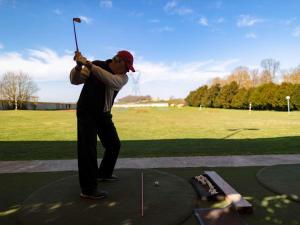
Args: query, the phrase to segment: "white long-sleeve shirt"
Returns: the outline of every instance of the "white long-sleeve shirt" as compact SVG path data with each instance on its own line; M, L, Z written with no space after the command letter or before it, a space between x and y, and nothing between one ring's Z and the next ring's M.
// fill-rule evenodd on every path
M128 76L125 74L113 74L105 70L98 66L94 65L93 64L89 70L87 67L83 67L80 71L75 69L75 67L71 70L70 75L70 83L76 85L83 84L90 75L92 73L98 79L103 83L106 85L105 94L105 102L103 112L109 112L111 109L113 102L114 93L115 91L119 91L128 81Z

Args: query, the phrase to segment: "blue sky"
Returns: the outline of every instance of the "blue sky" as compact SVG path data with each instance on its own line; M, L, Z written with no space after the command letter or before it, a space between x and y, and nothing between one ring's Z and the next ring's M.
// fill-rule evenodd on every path
M68 78L70 69L75 65L71 58L75 48L72 24L72 17L80 17L83 22L77 25L77 32L80 51L90 59L107 59L112 57L117 51L127 49L135 55L135 66L140 77L138 84L139 94L162 98L177 97L186 97L190 91L208 82L215 76L226 77L235 67L242 66L260 69L260 60L267 58L274 58L280 61L282 71L296 67L300 64L300 20L299 15L300 1L292 0L283 1L275 0L254 0L248 1L224 0L101 0L93 1L19 0L0 0L0 75L7 71L22 71L31 75L40 88L37 94L41 101L50 101L73 102L77 101L82 86L75 86L70 84ZM133 79L131 74L128 84L119 92L118 98L134 93Z

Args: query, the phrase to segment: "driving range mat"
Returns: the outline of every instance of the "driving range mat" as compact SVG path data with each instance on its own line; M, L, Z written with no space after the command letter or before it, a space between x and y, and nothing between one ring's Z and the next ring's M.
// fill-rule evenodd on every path
M289 198L295 201L300 202L300 164L292 164L288 165L278 165L266 167L262 168L257 174L256 176L259 182L265 187L274 192L278 194L283 194L285 195Z
M98 188L108 191L108 198L100 200L92 200L82 199L79 197L80 191L78 176L71 176L58 180L39 189L30 195L24 202L17 216L17 223L20 225L62 225L70 224L75 225L132 225L173 225L180 224L192 215L194 209L196 204L197 195L188 181L172 174L152 169L142 170L128 169L116 170L116 174L120 177L120 181L113 181L99 182ZM142 205L142 190L141 186L142 182L141 175L143 171L143 201L144 213L143 218L141 213Z

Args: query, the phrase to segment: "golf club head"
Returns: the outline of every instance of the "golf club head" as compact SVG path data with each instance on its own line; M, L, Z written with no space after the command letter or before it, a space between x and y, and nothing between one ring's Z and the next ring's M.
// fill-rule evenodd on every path
M74 21L78 23L81 23L81 19L79 18L73 18L73 22Z

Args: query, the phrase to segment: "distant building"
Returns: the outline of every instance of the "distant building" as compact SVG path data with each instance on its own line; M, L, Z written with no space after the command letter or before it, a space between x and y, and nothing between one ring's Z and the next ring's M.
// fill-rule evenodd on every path
M134 103L118 104L114 104L113 107L120 108L131 108L148 107L167 107L170 105L167 103L161 102L163 103Z
M76 109L76 103L65 103L47 102L37 102L31 101L24 104L24 106L20 109L27 110L63 110ZM14 108L11 104L10 106L7 100L0 100L0 110L7 110L14 109Z

